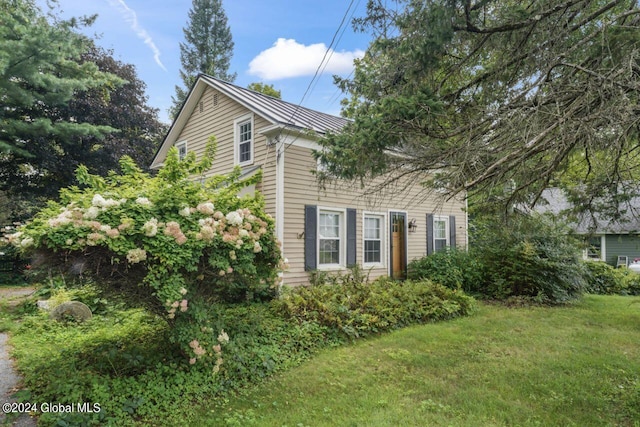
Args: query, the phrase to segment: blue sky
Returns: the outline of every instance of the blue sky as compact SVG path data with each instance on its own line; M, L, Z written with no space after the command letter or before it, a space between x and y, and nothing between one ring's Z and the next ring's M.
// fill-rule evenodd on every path
M366 0L354 0L349 11L350 1L344 0L309 1L305 0L223 0L223 6L227 15L235 45L230 71L237 73L236 84L244 87L253 82L272 84L281 92L284 100L314 109L332 114L339 114L342 95L333 83L332 74L348 76L353 68L353 59L363 55L370 39L367 34L353 33L349 17L365 15ZM169 122L167 113L176 84L182 84L179 77L179 43L184 41L182 28L186 26L192 0L57 0L61 11L57 15L65 17L99 14L95 24L84 32L97 38L97 43L104 48L113 50L113 56L122 62L135 65L138 77L147 84L148 105L160 109L160 120ZM309 85L347 11L346 29L338 35L325 70L302 101L303 96ZM37 0L37 4L46 12L46 0Z

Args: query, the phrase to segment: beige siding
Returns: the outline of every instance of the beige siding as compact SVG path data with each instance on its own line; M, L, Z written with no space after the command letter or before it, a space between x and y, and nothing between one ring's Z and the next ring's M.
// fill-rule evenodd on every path
M234 168L234 121L250 113L248 109L226 96L212 88L208 87L204 92L182 131L176 140L176 144L186 140L188 152L195 152L199 159L203 154L208 140L211 135L216 136L217 146L216 157L211 169L206 173L207 177L217 174L229 173ZM260 134L260 130L272 124L258 115L253 114L254 165L261 165L263 174L263 181L257 188L262 191L265 198L268 213L275 216L275 154L267 146L267 140L265 136ZM214 106L214 96L218 104Z
M388 224L390 211L406 212L408 221L415 218L418 227L416 232L408 232L407 257L409 261L426 255L426 214L431 213L439 215L454 215L456 219L456 247L466 246L466 217L463 203L459 201L440 202L434 198L425 198L418 195L420 189L390 188L384 192L363 197L364 190L356 186L348 188L318 190L314 175L310 172L317 167L309 149L290 145L285 151L284 220L284 254L288 258L290 267L284 278L286 284L291 285L308 283L308 273L304 271L304 205L316 205L321 207L346 209L353 208L357 209L356 234L357 241L356 262L361 266L363 262L363 212L382 213L386 215L386 223L384 227L385 240L384 267L370 269L371 278L388 274L389 236Z

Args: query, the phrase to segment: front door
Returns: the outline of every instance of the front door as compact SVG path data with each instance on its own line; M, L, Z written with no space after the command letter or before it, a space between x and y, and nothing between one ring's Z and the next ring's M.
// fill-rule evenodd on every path
M406 217L406 213L398 212L390 212L390 230L391 234L390 243L390 276L395 279L401 280L406 279L407 261Z

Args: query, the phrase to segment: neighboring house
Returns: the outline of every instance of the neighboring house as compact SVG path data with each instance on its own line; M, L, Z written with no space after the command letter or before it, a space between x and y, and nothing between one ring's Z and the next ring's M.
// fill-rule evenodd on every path
M587 245L583 255L586 260L602 260L614 266L618 265L618 256L626 257L627 263L631 263L635 259L640 257L640 199L635 198L624 206L625 211L620 219L615 221L607 218L602 218L601 214L587 215L579 221L569 224L576 234L583 236ZM572 207L560 189L553 188L545 190L542 194L543 203L536 207L535 211L542 213L550 213L557 215L567 211Z
M262 181L254 188L264 195L267 211L275 220L277 237L281 241L284 256L289 262L289 269L284 275L284 283L291 285L307 284L310 270L342 271L351 265L360 265L374 277L384 275L404 279L408 262L438 249L449 247L465 247L467 239L467 219L464 201L454 200L443 202L434 197L426 198L419 184L387 189L381 193L366 195L368 189L355 185L344 185L321 190L312 171L319 167L311 152L321 147L316 143L327 131L338 132L347 123L346 119L311 110L201 74L157 153L151 167L160 169L170 147L177 146L181 157L192 151L201 156L208 138L214 134L217 140L217 156L208 175L227 173L239 165L246 177L261 168L263 174Z

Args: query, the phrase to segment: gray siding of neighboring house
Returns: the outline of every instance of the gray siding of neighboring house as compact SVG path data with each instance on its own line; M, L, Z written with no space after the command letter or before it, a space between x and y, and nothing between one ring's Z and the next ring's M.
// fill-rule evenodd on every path
M633 258L640 258L640 237L633 235L614 235L606 235L605 243L606 247L606 262L612 265L616 265L618 256L624 255L628 257L629 263L633 262Z

